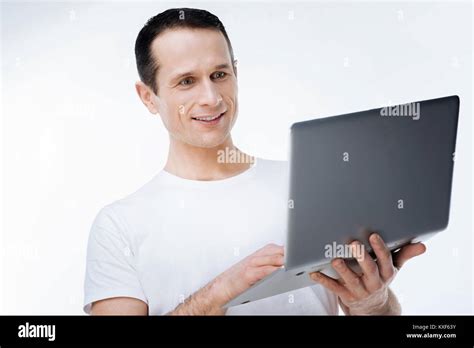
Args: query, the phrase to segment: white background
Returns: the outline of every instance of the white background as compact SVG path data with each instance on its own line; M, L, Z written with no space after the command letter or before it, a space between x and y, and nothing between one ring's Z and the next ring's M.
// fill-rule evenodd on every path
M240 116L233 132L235 143L247 153L273 159L286 159L288 151L288 127L295 121L379 107L389 103L407 102L454 94L461 96L461 106L449 228L427 242L428 252L407 265L392 285L406 314L473 314L472 157L472 4L468 2L404 3L375 2L235 3L202 3L102 2L10 3L1 5L2 113L2 231L0 243L0 314L82 314L83 286L87 237L93 219L101 207L136 190L162 168L167 154L167 134L159 119L149 114L136 95L133 84L137 79L133 49L136 35L148 18L170 7L202 7L216 14L227 28L239 65Z

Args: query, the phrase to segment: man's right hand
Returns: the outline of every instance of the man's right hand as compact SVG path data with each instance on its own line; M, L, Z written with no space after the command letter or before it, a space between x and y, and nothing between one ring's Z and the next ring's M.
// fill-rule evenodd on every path
M227 270L222 273L214 280L217 299L218 303L222 306L242 293L257 282L283 266L284 260L284 247L274 244L268 244L242 260Z
M174 310L167 314L176 315L204 315L208 314L219 315L225 314L226 310L222 308L225 304L245 291L257 282L283 266L284 258L284 247L274 244L269 244L251 254L222 273L214 279L203 288L197 291L181 304Z

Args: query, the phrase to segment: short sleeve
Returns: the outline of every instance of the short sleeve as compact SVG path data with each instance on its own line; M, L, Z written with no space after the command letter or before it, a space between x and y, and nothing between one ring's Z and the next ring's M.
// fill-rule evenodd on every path
M148 304L148 302L141 286L136 269L132 250L124 235L124 225L110 206L105 206L97 215L92 225L89 236L87 246L86 269L84 288L84 305L83 309L85 313L90 314L91 306L93 302L107 298L120 297L131 297L139 299Z

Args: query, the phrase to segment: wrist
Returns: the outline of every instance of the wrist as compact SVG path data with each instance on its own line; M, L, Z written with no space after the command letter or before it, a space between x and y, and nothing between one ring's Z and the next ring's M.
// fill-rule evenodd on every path
M352 315L401 315L401 307L397 299L389 287L382 291L377 293L372 294L372 298L367 299L363 302L355 303L352 305L347 307L347 314Z
M225 290L223 279L219 275L209 283L206 287L207 292L209 300L209 305L214 308L222 308L230 299Z
M355 301L347 304L345 312L349 315L383 315L387 314L388 310L389 302L388 304L389 295L388 288L382 288L373 293L365 299Z

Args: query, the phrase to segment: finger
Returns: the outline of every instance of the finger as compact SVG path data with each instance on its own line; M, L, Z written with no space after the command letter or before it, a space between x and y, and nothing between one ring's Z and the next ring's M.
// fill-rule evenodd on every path
M369 295L360 277L351 270L346 264L343 259L336 259L332 261L332 265L336 271L341 277L345 284L346 288L358 298L363 298Z
M284 260L284 256L281 254L275 254L271 255L257 256L252 259L250 263L253 266L257 266L255 267L270 265L279 266L283 265Z
M375 253L377 260L378 269L381 277L383 281L387 281L393 277L395 270L392 262L392 258L390 250L386 246L382 239L376 232L369 236L369 241Z
M394 266L399 269L402 267L405 262L414 257L423 254L426 250L426 246L422 243L418 243L410 244L403 247L394 255Z
M350 243L353 248L353 255L356 259L362 270L363 271L362 280L366 289L370 292L376 291L383 286L383 283L379 273L378 267L376 263L367 251L363 244L357 241Z
M310 274L311 279L320 284L340 297L347 299L351 299L352 294L351 296L350 292L346 289L346 287L341 284L336 280L320 272L314 272Z

